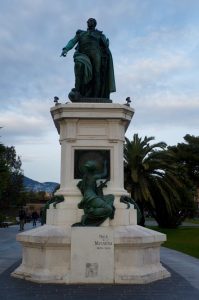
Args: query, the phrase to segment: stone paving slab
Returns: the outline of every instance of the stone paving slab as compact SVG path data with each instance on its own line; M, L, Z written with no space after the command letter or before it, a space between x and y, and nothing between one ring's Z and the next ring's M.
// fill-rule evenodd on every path
M190 283L172 270L165 266L171 273L171 277L163 280L156 281L156 282L144 285L97 285L95 284L91 285L68 285L46 284L39 284L11 277L10 273L20 264L20 260L0 275L0 295L2 300L31 300L35 299L42 300L60 300L64 299L71 300L136 300L199 300L199 290L190 285Z
M199 290L199 259L196 258L180 252L172 249L164 248L166 247L161 247L161 252L160 250L161 258L161 262L167 265L171 269L179 274L184 278L189 281L191 285Z

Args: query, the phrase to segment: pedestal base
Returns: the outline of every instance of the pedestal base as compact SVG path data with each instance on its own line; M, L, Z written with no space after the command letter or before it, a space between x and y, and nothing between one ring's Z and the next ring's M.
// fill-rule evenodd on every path
M160 244L166 240L166 235L145 228L137 225L112 227L113 226L105 227L65 228L50 225L46 225L23 233L18 234L17 239L23 246L23 259L22 263L12 274L12 276L40 283L62 283L66 284L89 283L102 283L137 284L142 284L165 278L171 275L160 263Z

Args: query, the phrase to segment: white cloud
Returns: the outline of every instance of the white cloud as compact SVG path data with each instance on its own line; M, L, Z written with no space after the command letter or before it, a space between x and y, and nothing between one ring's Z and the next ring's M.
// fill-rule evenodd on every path
M12 142L16 144L26 141L26 143L41 143L41 137L42 139L42 144L45 140L45 136L52 130L53 126L53 121L50 114L50 108L49 103L45 102L41 102L37 100L30 100L28 101L22 101L18 103L18 106L11 106L10 108L6 109L2 112L1 121L1 126L3 127L2 134L4 140L9 143Z
M187 134L198 136L198 129L193 128L191 131L187 128L184 126L173 126L171 125L167 127L168 126L162 126L160 122L158 126L150 123L145 126L139 126L136 121L137 120L133 119L130 126L129 127L127 132L126 135L131 141L134 133L138 133L140 137L144 137L145 136L149 137L151 136L155 137L155 142L159 142L162 141L167 143L167 145L172 146L170 145L175 145L178 143L184 142L184 141L183 137Z
M163 77L163 79L167 78L176 71L183 70L190 67L192 63L181 54L164 53L159 57L154 58L154 57L139 58L139 59L131 61L130 57L126 58L121 58L116 65L118 77L118 81L124 85L130 83L131 85L138 84L143 86L150 83L156 85L157 81L161 81Z

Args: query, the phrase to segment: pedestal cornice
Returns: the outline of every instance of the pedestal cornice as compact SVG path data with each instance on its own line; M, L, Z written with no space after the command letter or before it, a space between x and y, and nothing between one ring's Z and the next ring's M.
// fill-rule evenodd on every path
M107 119L118 119L122 120L126 122L126 130L134 114L134 109L128 106L119 104L107 103L69 103L67 104L59 104L51 108L51 114L58 132L60 134L60 122L67 119L102 119L100 120Z

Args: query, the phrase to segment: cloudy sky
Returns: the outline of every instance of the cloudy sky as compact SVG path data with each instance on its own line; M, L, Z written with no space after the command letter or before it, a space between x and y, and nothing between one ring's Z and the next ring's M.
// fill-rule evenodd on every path
M60 181L60 147L56 130L49 112L55 95L59 97L61 102L66 103L68 93L74 85L73 62L73 49L68 54L67 58L60 58L61 50L74 35L77 29L86 29L86 22L89 17L95 17L98 23L97 28L102 31L110 40L110 48L113 56L115 72L117 92L112 94L111 98L114 103L124 103L127 96L131 97L132 105L135 109L135 115L127 133L129 139L135 132L142 136L154 136L156 142L165 141L170 146L182 141L185 134L199 135L199 0L92 0L0 0L0 65L1 69L0 88L0 124L3 128L0 132L0 141L7 145L14 145L18 154L22 159L24 174L31 178L42 182L47 181Z

